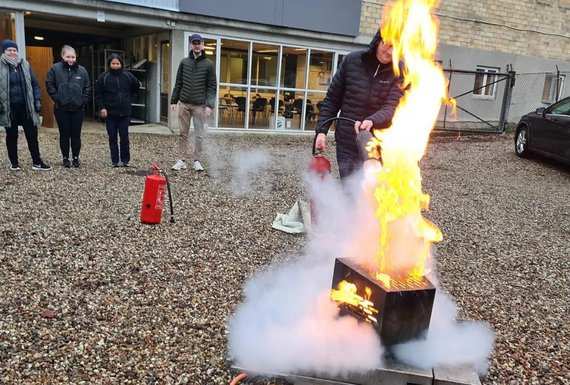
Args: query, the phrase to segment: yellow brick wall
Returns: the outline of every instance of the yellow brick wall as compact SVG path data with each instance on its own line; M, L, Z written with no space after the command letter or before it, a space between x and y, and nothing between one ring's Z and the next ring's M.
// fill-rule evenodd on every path
M457 46L521 55L555 59L570 60L570 0L441 0L436 13L440 21L440 43ZM361 35L373 35L379 26L381 13L386 0L363 0L361 14L360 31Z

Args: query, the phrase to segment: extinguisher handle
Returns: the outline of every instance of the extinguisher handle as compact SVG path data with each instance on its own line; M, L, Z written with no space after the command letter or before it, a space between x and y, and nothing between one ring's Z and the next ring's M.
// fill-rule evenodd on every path
M151 162L151 170L153 170L157 171L161 170L159 166L154 162Z

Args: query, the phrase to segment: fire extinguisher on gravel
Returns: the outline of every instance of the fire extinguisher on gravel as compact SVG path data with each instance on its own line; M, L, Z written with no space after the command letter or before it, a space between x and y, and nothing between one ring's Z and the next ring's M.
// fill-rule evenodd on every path
M170 205L170 223L175 223L174 216L172 199L170 186L167 174L156 163L152 163L152 167L151 170L155 170L156 174L146 175L145 184L141 212L141 222L149 224L158 224L161 222L162 212L166 190L168 190L169 201Z

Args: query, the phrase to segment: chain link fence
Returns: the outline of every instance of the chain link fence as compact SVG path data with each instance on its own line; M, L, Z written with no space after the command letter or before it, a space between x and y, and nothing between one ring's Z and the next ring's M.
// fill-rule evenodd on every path
M508 123L517 124L522 116L535 110L540 107L545 107L563 98L570 96L570 88L565 85L565 81L570 74L570 72L561 72L556 71L552 72L528 73L516 73L515 82L509 110Z
M544 107L570 95L570 86L566 86L565 82L570 73L557 71L532 73L517 73L513 71L506 73L500 73L495 69L490 68L477 71L466 71L445 69L444 72L449 81L448 93L456 101L456 109L454 113L451 105L442 105L434 130L500 133L504 132L508 125L516 125L522 116L540 107Z
M505 106L508 101L510 87L512 76L508 73L452 70L443 70L449 81L448 93L456 102L455 113L451 105L443 105L439 113L438 120L434 129L438 130L484 132L500 132L503 126L502 122L505 112Z

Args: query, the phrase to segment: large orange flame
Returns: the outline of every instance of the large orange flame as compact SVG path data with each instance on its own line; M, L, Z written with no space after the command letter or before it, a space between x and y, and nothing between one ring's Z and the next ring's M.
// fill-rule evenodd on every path
M401 0L386 6L383 16L381 34L385 43L393 45L393 69L399 73L398 63L403 60L405 64L404 77L405 94L396 111L391 128L376 131L375 136L369 146L372 152L375 147L380 146L382 151L383 167L379 169L369 168L366 173L373 173L374 187L368 191L375 198L376 216L380 223L380 244L372 268L378 278L389 285L389 277L412 281L416 280L426 274L426 262L430 257L431 243L442 240L442 234L438 227L421 215L422 210L428 210L429 196L422 192L419 162L425 153L430 134L434 126L442 103L449 100L447 93L447 81L440 66L435 61L437 42L438 23L432 11L436 4L436 0ZM370 174L365 178L370 181Z

